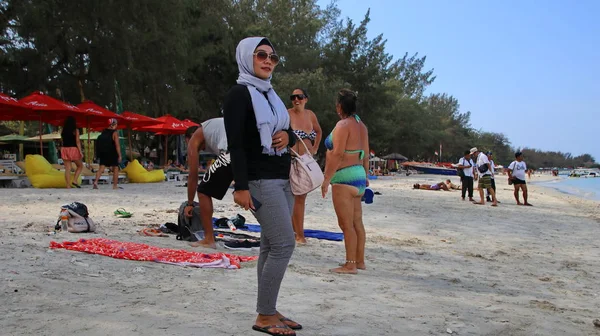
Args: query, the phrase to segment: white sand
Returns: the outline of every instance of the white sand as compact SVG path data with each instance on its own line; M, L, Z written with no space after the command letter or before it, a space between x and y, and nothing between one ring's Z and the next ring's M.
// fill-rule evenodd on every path
M532 207L516 206L504 177L498 177L500 207L477 206L461 201L459 192L410 190L414 182L439 182L446 177L421 175L372 181L372 187L383 194L363 208L367 231L367 270L357 275L334 275L326 271L344 259L343 243L311 239L308 246L297 247L283 283L279 299L279 311L305 325L298 335L444 335L449 330L458 335L599 335L591 321L600 317L599 207L597 202L584 201L530 185ZM244 263L241 270L195 269L147 262L125 261L101 256L47 248L51 240L74 240L84 237L100 237L146 243L164 247L193 249L173 238L142 237L135 233L145 225L176 221L176 213L172 213L185 198L185 188L177 187L175 182L148 185L130 184L123 190L70 190L0 189L0 272L2 279L0 294L0 335L260 335L250 330L255 318L256 282L255 263ZM101 224L102 234L70 234L46 235L49 226L54 226L60 205L79 200L88 205L92 217ZM306 228L339 231L330 198L322 199L317 191L308 198ZM223 202L216 201L216 216L229 216L239 212L255 223L253 216L234 207L230 193ZM111 214L119 206L136 213L132 219L117 219Z

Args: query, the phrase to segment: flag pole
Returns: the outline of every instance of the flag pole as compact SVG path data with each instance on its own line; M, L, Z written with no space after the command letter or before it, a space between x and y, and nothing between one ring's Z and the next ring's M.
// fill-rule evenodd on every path
M132 144L131 139L131 129L132 128L128 127L128 138L130 154L130 162L134 161L133 160Z
M42 134L42 117L40 112L39 129L39 133L40 151L40 155L44 156L43 155L43 151Z

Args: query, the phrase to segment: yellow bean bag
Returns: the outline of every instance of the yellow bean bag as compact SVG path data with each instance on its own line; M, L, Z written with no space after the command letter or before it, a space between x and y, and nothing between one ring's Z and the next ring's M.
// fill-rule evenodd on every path
M165 181L165 176L164 171L159 169L150 171L148 171L141 165L137 159L128 164L126 168L121 171L127 173L127 177L130 183L147 183L160 182Z
M65 173L53 168L51 164L41 155L27 155L25 159L25 173L33 186L36 188L66 188ZM81 185L81 175L77 183ZM74 182L74 175L72 175L72 179Z

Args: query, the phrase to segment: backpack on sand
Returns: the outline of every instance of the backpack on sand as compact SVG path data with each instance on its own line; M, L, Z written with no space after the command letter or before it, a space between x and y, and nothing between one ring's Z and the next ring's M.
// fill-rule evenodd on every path
M187 201L181 204L178 213L178 219L177 223L178 227L178 233L176 237L177 240L180 240L194 242L199 240L194 233L198 232L203 230L200 217L200 211L198 202L193 202L194 206L191 218L187 217L184 212L187 205Z
M96 232L96 226L93 220L89 217L89 213L86 205L82 203L78 202L74 202L67 205L63 205L60 212L56 227L60 227L60 223L63 211L67 213L68 220L67 227L67 232L75 233Z

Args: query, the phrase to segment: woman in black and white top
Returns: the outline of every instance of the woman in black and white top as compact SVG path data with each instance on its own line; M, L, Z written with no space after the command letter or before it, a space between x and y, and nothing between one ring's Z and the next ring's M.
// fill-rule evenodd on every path
M291 158L287 148L295 144L287 109L270 84L271 75L279 60L270 41L262 37L252 37L242 40L237 46L236 55L239 71L238 83L229 90L224 103L224 119L235 184L234 201L245 209L252 209L261 226L260 254L257 266L258 280L257 318L253 329L259 331L277 335L296 335L292 329L301 329L301 325L285 317L276 310L276 303L280 286L295 246L295 241L291 215L294 203L289 181Z

